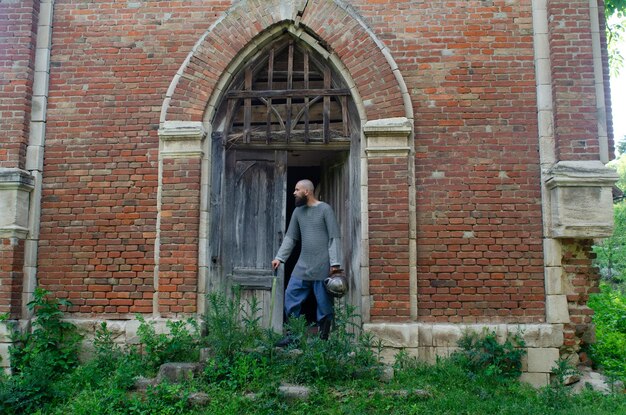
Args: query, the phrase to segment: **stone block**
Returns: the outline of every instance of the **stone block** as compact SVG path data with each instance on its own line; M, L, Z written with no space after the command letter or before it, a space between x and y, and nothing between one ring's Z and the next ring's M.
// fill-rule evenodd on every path
M564 288L563 277L563 271L561 267L545 267L545 286L547 295L560 295L565 294Z
M423 324L419 326L418 331L418 346L432 346L433 344L432 333L432 325Z
M536 388L541 388L549 385L549 373L533 373L525 372L520 376L519 380L522 382L527 383Z
M0 236L25 238L28 231L28 219L30 200L30 194L34 185L34 179L28 172L20 169L12 168L0 168Z
M418 358L419 360L431 365L436 363L437 354L436 353L436 348L431 346L427 346L429 347L419 347L417 348L418 352Z
M433 346L442 347L456 347L459 341L462 336L462 329L460 326L451 324L437 324L432 326L432 342Z
M566 295L546 295L546 321L549 323L569 323L570 320L567 299Z
M612 187L619 177L614 170L607 168L599 161L561 161L549 171L546 186L549 191L549 200L551 216L551 235L556 238L582 238L586 239L606 237L611 236L613 229L613 210Z
M5 368L11 367L10 366L10 359L9 348L11 344L9 343L0 343L0 367Z
M308 400L311 392L310 388L306 386L285 384L279 385L279 395L286 399L290 401L303 400Z
M555 366L559 358L559 349L555 348L529 348L527 356L528 366L528 372L546 373L550 373Z
M378 324L364 324L364 330L369 332L382 341L384 346L399 348L408 347L418 347L418 326L415 324L385 323L380 323Z
M543 348L547 347L556 348L562 346L564 338L563 335L563 325L559 324L529 324L520 327L518 332L526 343L526 347L537 348Z
M160 383L164 381L171 383L180 383L191 379L201 371L202 366L198 363L183 363L178 362L174 363L166 363L160 366L157 376L157 383Z

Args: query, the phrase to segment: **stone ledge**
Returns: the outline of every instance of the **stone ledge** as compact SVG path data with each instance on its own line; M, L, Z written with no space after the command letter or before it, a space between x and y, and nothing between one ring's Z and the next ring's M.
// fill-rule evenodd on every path
M159 138L161 142L160 158L198 158L203 156L202 142L208 133L201 122L165 121L158 131Z
M34 178L29 172L15 168L0 168L0 237L25 239L28 233L28 217L30 206L30 194L34 187Z
M549 192L550 218L550 233L553 238L581 238L586 239L606 237L610 236L613 230L612 187L618 178L617 172L606 167L599 161L560 161L548 172L545 184Z

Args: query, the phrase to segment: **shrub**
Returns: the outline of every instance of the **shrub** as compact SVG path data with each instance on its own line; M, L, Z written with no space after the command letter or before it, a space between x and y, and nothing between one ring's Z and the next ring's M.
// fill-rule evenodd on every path
M207 295L209 305L205 319L207 333L205 341L215 355L231 360L237 352L245 348L250 348L265 344L267 346L272 336L262 329L258 315L259 307L257 300L253 296L252 300L242 303L239 287L235 287L232 295L228 300L224 294L215 292Z
M62 320L63 314L60 307L72 305L68 300L49 298L49 292L39 288L34 292L34 299L28 303L28 308L34 312L34 317L31 331L20 332L16 330L12 336L13 344L10 348L11 364L14 375L0 383L0 413L28 413L60 396L56 390L57 382L63 375L72 371L79 364L78 359L81 337L73 324Z
M515 378L521 376L521 359L527 353L524 349L525 343L523 339L517 334L513 335L508 335L504 343L500 344L497 339L496 333L484 330L482 334L474 332L466 332L459 341L458 345L462 350L455 353L455 358L457 362L474 374L483 374L490 377L507 378Z
M165 323L170 333L156 333L154 322L147 322L141 314L136 316L140 323L138 330L138 335L142 349L142 359L146 365L148 372L156 370L162 364L166 362L174 362L197 361L199 357L200 341L201 337L197 322L191 318L179 321L174 321L170 320Z
M590 346L591 357L595 364L600 367L608 374L626 381L626 296L619 291L613 289L607 284L601 284L601 293L591 295L588 304L595 312L593 319L596 326L596 343Z

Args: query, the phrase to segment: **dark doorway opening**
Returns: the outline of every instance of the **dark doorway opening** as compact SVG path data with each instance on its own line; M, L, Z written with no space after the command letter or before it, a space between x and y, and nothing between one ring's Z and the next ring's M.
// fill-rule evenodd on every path
M311 180L317 189L320 183L321 175L321 166L292 166L287 168L287 180L286 219L285 230L288 226L295 207L295 201L293 195L294 188L299 180L306 179ZM315 296L311 293L303 305L300 313L305 316L308 323L312 324L316 322L316 310L317 306ZM300 253L300 244L298 242L291 255L285 264L285 290L290 279Z

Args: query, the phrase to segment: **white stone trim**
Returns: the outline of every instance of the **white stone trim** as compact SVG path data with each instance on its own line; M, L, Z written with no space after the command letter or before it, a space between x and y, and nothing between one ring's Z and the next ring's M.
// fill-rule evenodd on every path
M40 0L39 19L37 23L37 35L34 66L33 95L32 102L29 141L26 154L26 168L34 179L34 187L30 197L28 229L27 239L25 245L24 275L25 279L22 294L22 317L29 318L32 314L26 304L32 300L32 295L36 287L38 250L41 209L42 181L44 153L45 149L45 133L50 71L54 6L55 0Z
M603 64L601 52L602 51L600 30L598 0L589 0L592 44L592 52L593 60L596 97L597 123L600 159L603 163L608 163L610 159L608 140L607 115L607 109L605 103L605 90Z
M204 149L207 134L207 130L201 122L185 121L167 121L162 123L158 131L159 141L157 204L157 212L156 231L154 251L154 259L155 263L153 276L154 292L152 304L154 318L160 318L159 305L160 243L161 227L163 172L163 159L198 158L202 159L201 169L201 180L205 180L202 173L205 172ZM202 255L201 247L207 238L201 239L207 230L202 226L206 222L201 210L200 215L200 229L198 237L199 255ZM205 281L202 264L207 261L201 256L199 264L198 281ZM198 304L204 305L204 299L198 290ZM201 193L205 190L201 182Z

